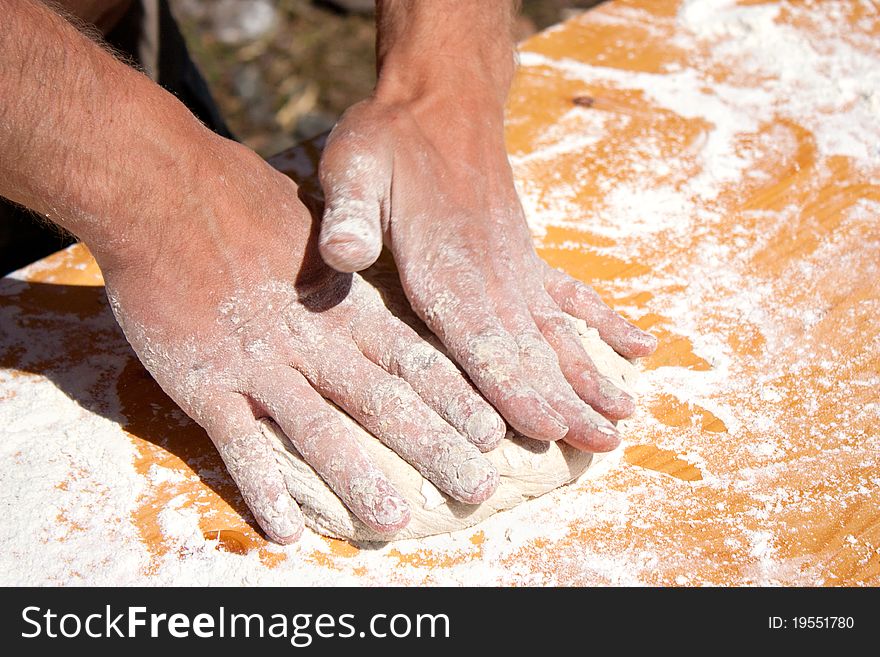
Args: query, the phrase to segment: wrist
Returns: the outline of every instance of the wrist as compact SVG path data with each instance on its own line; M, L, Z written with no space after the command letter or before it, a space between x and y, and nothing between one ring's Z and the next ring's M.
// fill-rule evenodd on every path
M185 212L175 212L175 204L182 205L195 195L190 193L200 181L200 161L205 159L206 145L218 140L173 96L141 74L117 60L40 1L1 0L0 41L5 65L0 67L0 88L5 92L0 108L0 195L26 207L69 230L86 243L101 263L134 262L160 238L168 222Z
M133 94L131 106L121 102L120 118L128 114L127 126L119 140L120 152L114 166L90 172L90 181L73 180L77 193L66 221L59 221L85 242L103 269L140 262L149 262L159 253L173 246L174 238L195 215L200 201L210 197L205 191L216 177L213 164L221 159L222 143L226 141L203 126L179 101L144 78L145 88Z
M502 121L511 76L504 73L490 74L485 68L464 66L445 66L442 59L418 66L409 60L406 66L387 65L380 72L373 96L377 100L385 104L410 106L429 105L436 110L467 114L480 114Z
M484 107L491 104L501 112L515 71L514 44L512 33L513 3L504 1L490 3L473 0L434 0L430 3L408 2L404 0L379 0L377 16L377 49L378 81L375 95L389 102L405 102L424 97L477 98Z

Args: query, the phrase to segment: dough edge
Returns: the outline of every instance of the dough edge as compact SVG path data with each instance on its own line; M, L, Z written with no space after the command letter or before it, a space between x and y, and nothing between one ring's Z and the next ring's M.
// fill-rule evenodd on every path
M445 496L411 466L367 432L342 411L336 409L369 455L410 505L412 516L409 524L394 534L383 534L372 530L355 517L309 465L305 463L287 437L271 422L262 423L263 433L270 439L289 491L299 504L307 524L312 530L327 536L359 542L386 542L424 537L470 528L495 514L576 481L587 473L591 477L605 472L609 467L596 467L601 461L607 466L618 460L621 448L607 454L593 454L579 451L562 442L549 443L526 438L510 432L498 447L485 455L499 471L499 484L494 494L480 505L468 505ZM586 349L599 370L631 394L637 371L633 365L617 354L599 338L598 333L580 320L572 319ZM625 433L627 422L619 422L617 427Z

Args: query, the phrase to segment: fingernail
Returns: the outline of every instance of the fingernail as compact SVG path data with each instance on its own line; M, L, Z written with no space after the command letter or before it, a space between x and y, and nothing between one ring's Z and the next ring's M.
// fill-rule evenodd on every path
M637 339L644 348L652 352L657 349L658 343L658 339L653 335L640 329Z
M630 397L627 393L614 384L608 377L602 377L598 379L599 392L602 396L613 399L617 399L623 397Z
M483 457L466 459L457 469L457 480L461 492L460 499L467 503L475 504L483 502L491 496L498 484L498 473L492 464Z
M596 425L596 430L601 433L605 435L619 437L619 433L614 426L609 424L608 425L602 424Z
M389 495L379 500L379 501L372 509L375 522L378 527L383 531L393 532L405 527L408 523L411 517L410 510L405 500L395 495Z
M319 249L325 261L339 271L359 271L370 265L378 256L378 252L381 248L377 249L375 244L366 242L359 236L341 232L333 235L329 238L322 240Z
M284 495L279 495L271 506L267 504L259 508L258 504L254 510L258 520L270 537L280 543L291 543L297 540L304 530L304 524L300 512L293 504L291 500Z
M278 534L276 533L273 537L272 532L267 532L271 538L277 542L284 545L294 543L300 538L304 530L304 525L300 525L294 529L292 533Z
M601 410L606 411L614 416L612 419L622 419L631 415L635 410L635 399L625 391L618 387L609 379L604 378L599 380L599 392L606 402Z
M489 451L498 445L506 433L506 424L496 412L490 409L486 409L473 413L468 419L465 426L465 432L470 441L482 451Z
M350 482L347 494L342 496L344 503L366 524L379 532L393 532L402 528L409 522L411 515L409 506L405 499L390 485L378 471L368 471Z
M569 427L563 416L556 411L545 399L539 399L541 408L544 413L552 422L558 426L558 428L561 433L560 437L564 436L568 431Z

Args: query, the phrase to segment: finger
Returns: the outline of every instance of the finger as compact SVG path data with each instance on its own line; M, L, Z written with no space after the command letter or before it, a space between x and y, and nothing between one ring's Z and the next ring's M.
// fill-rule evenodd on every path
M344 409L366 429L408 462L441 490L457 500L475 504L486 500L497 488L498 474L494 467L480 452L424 403L405 381L388 373L361 354L354 346L336 345L332 352L334 357L321 364L320 370L303 372L317 391Z
M373 463L334 409L317 393L300 373L289 367L279 367L263 373L262 378L252 384L252 396L279 426L303 458L321 477L352 513L368 526L380 532L394 532L404 527L410 519L410 507L381 471Z
M210 412L201 422L222 458L226 467L259 525L273 541L284 544L296 541L303 531L304 523L301 512L289 493L277 463L273 447L263 434L247 400L237 393L230 393L217 400Z
M603 417L577 396L560 371L557 358L539 332L521 332L517 337L517 341L520 346L524 372L528 372L536 383L538 390L551 405L564 417L569 429L563 440L581 451L602 452L611 451L620 444L620 436L613 424Z
M370 299L358 318L354 337L362 353L373 362L407 382L425 403L484 453L497 446L506 433L506 426L502 418L479 394L450 360L411 328L387 312L376 294L375 304Z
M518 346L496 317L487 311L487 304L480 304L475 300L483 298L478 281L473 281L473 293L468 297L463 294L453 296L449 293L440 296L438 301L420 313L423 319L444 344L454 359L466 372L474 384L515 430L524 435L539 440L555 441L562 438L568 430L565 420L536 390L520 370Z
M597 411L610 420L619 420L630 416L636 408L633 399L599 371L586 351L578 333L571 319L556 308L550 297L531 302L532 315L541 333L549 345L557 354L560 370L579 397Z
M320 179L325 198L325 206L319 234L319 250L325 262L336 270L343 272L359 271L368 267L378 258L382 247L381 207L382 189L376 186L383 184L384 170L371 154L369 148L349 133L343 132L331 135L322 157L319 169Z
M634 358L648 356L658 347L656 338L636 327L606 305L592 288L545 264L545 289L564 312L582 319L590 326L596 329L603 340L625 358Z
M533 382L537 390L565 420L569 428L564 441L581 450L595 452L611 451L620 443L620 436L613 424L580 399L563 375L557 355L541 334L523 302L512 301L499 308L499 318L515 337L520 353L520 360L524 374Z

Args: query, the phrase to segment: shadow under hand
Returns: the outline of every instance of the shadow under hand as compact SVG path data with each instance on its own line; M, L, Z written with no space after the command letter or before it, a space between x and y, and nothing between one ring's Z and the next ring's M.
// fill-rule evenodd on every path
M91 413L99 414L120 425L131 437L136 450L135 469L152 482L139 502L133 518L150 552L159 557L171 548L161 528L159 515L172 499L181 507L197 508L200 527L207 538L218 538L229 551L242 552L266 542L207 434L181 411L141 365L115 321L102 286L57 284L1 279L0 288L0 367L46 378L72 400Z
M337 272L324 263L318 249L318 240L320 229L320 210L308 205L313 219L308 240L304 251L303 266L297 274L295 281L298 302L310 312L319 313L329 310L345 300L351 290L353 274Z

